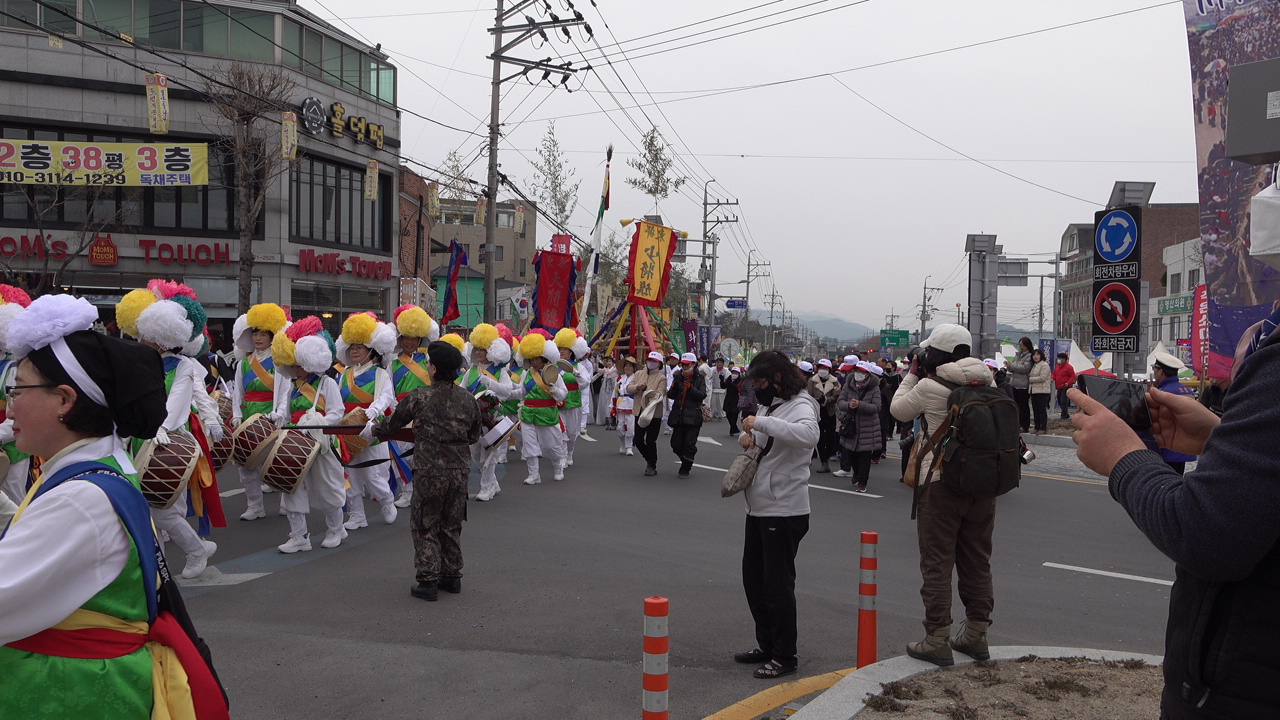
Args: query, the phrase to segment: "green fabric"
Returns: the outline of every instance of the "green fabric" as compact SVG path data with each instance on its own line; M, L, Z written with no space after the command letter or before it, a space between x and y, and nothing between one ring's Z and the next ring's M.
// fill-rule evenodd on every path
M406 372L402 378L395 385L394 392L398 398L418 388L427 386L427 384L420 379L412 372ZM397 357L392 363L390 372L394 381L399 369L406 366ZM425 355L421 354L414 354L415 359L421 357L422 359L421 364L424 370L427 369L425 365L426 361Z
M521 403L519 399L508 399L500 404L497 414L500 416L514 416L518 414L521 407ZM509 373L511 382L518 386L522 379L517 375L513 373Z
M246 419L255 414L270 414L273 410L273 401L263 401L259 402L243 402L242 418ZM270 392L269 388L254 375L253 380L246 384L244 391L259 391ZM247 357L241 361L241 377L248 377L252 372L251 359ZM274 367L272 358L268 358L261 363L266 370L273 371Z
M0 692L0 718L42 719L91 718L106 720L149 720L153 703L151 654L145 647L123 657L101 660L52 657L21 651L0 645L0 682L7 691ZM147 621L148 613L137 549L130 537L130 550L124 569L112 582L81 607L130 621ZM111 457L99 460L120 472L120 465ZM123 473L137 487L137 476Z
M547 426L557 425L559 421L559 410L554 404L548 407L531 408L521 403L519 410L521 421L532 425ZM526 389L526 400L555 400L552 396L531 380L531 370L526 370L520 380ZM528 388L532 383L532 389Z
M289 408L291 413L304 412L311 410L313 407L313 402L302 395L295 384L291 383L290 403ZM320 409L319 404L322 398L319 388L321 383L319 377L315 376L309 376L305 384L314 387L316 391L316 399L314 406L318 412L325 412Z
M582 408L582 394L581 389L575 390L568 390L564 405L564 409ZM571 386L578 383L578 379L575 373L571 371L562 370L562 377L567 387Z

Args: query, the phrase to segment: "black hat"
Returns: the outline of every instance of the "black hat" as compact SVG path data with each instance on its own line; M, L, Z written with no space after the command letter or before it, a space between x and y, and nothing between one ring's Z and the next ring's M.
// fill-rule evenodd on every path
M460 351L448 342L438 340L431 343L427 349L429 362L442 374L448 377L454 377L465 362Z

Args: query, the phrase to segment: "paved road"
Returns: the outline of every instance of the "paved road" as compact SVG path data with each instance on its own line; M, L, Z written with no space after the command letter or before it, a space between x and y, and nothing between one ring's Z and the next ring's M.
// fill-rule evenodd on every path
M217 581L231 584L188 587L190 612L211 644L237 718L379 718L622 717L639 713L642 598L659 593L671 599L671 717L699 719L767 687L729 657L753 646L750 618L741 592L739 569L744 510L741 498L719 498L720 472L697 467L689 480L679 480L667 449L657 478L642 477L642 460L618 456L615 437L593 427L598 443L579 441L577 463L563 483L523 486L523 464L516 464L496 501L470 504L463 540L466 563L463 593L430 604L409 597L413 576L406 513L393 526L371 525L337 549L283 556L273 549L288 534L285 519L274 515L279 495L268 495L269 518L218 531ZM1099 482L1026 477L1023 487L1000 500L995 559L997 605L991 640L998 644L1082 646L1159 654L1168 597L1167 585L1043 566L1047 562L1162 580L1172 579L1172 564L1148 545ZM859 531L880 532L880 655L889 658L922 633L917 561L909 491L899 483L896 460L873 466L869 495L814 489L812 524L798 557L801 675L812 675L853 666ZM724 423L713 423L704 434L724 445L701 442L698 464L725 469L736 451ZM849 481L815 474L814 483L846 491ZM243 511L243 494L225 498L231 518ZM223 490L237 487L233 474L223 473Z

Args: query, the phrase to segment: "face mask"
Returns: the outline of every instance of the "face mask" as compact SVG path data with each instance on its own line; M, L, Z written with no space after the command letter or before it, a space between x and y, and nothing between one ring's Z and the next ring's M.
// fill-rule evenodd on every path
M649 360L646 364L648 370L653 371L657 370L660 366L660 363L657 361Z
M686 375L691 375L694 371L695 367L691 365L687 365L682 368L682 372Z
M867 380L868 376L866 373L856 372L852 374L855 382L863 382Z
M762 389L758 388L755 391L758 402L766 406L771 405L776 396L777 388L771 384Z
M830 374L829 370L825 369L820 369L817 373L818 377L823 380L827 380Z

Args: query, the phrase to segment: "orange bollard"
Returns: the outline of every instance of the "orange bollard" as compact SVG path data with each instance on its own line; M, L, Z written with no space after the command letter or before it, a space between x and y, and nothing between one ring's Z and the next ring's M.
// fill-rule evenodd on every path
M875 663L877 658L877 622L876 603L877 589L875 575L878 568L877 550L878 542L878 533L864 530L861 534L861 547L857 647L857 667L861 668Z
M644 599L643 692L643 720L668 720L668 689L669 685L668 664L669 639L668 628L669 599L655 596Z

